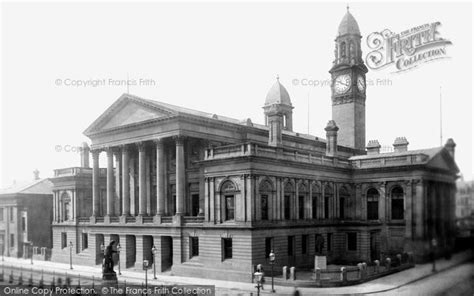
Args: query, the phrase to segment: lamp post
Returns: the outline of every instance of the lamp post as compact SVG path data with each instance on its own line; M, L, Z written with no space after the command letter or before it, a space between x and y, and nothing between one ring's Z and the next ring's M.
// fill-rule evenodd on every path
M33 242L30 242L30 250L31 254L30 252L31 260L31 265L33 265Z
M257 296L260 296L260 288L262 287L261 282L263 274L263 273L258 271L254 273L254 278L256 279L257 285L258 286L254 286L257 288Z
M121 271L120 258L120 251L121 249L120 242L117 246L118 262L118 274L121 275Z
M147 273L149 261L147 260L143 260L143 268L145 271L145 290L147 290L147 279L148 281Z
M157 279L156 274L156 255L158 251L158 249L154 244L151 250L153 255L153 269L154 277L155 281Z
M275 254L272 249L269 255L269 259L271 266L272 285L272 287L271 292L273 293L275 292L274 287L274 268L275 258Z
M70 252L70 267L71 271L73 269L72 262L72 256L73 244L71 240L69 244Z

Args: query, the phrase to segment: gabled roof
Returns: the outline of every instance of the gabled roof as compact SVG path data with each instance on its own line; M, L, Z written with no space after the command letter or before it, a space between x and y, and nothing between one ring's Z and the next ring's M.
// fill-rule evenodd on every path
M15 194L19 193L24 194L47 194L45 195L53 194L52 189L54 184L48 179L40 179L32 181L26 182L16 183L6 188L0 189L0 195L9 194Z

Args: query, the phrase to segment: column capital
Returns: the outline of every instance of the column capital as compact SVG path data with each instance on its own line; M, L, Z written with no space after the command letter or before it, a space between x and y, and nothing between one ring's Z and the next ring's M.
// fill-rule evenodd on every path
M176 145L183 145L184 143L184 139L185 141L186 137L181 135L175 135L177 136L173 136L174 142L175 140Z
M108 146L104 149L108 157L113 155L114 151L114 147L110 146Z
M140 152L141 152L145 151L146 147L146 143L144 142L139 142L135 144L139 151Z
M94 158L98 158L100 154L102 151L102 149L93 149L95 150L91 150L92 157Z
M153 142L157 147L162 147L164 143L164 138L156 138L158 139L154 139Z

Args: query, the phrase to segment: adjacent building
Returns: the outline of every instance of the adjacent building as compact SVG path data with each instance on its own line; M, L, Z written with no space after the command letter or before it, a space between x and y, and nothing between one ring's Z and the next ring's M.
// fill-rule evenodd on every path
M4 256L20 257L29 258L35 255L46 260L52 247L52 231L51 227L52 217L52 204L53 198L52 191L53 183L48 179L40 179L37 169L34 173L34 180L29 182L20 183L16 183L9 187L0 190L0 248Z
M102 263L103 246L114 240L120 244L119 260L122 268L141 269L145 259L154 264L159 272L171 270L173 274L231 280L251 281L255 264L268 265L268 255L272 249L276 255L276 269L283 266L312 267L317 252L328 256L329 263L370 261L402 252L412 252L417 260L425 260L430 252L432 239L437 239L439 251L450 252L453 246L455 180L459 171L454 161L455 143L450 139L445 146L409 151L407 138L395 138L393 152L381 154L379 141L365 139L366 69L362 57L361 36L357 22L348 10L339 26L334 61L330 72L332 79L332 117L325 128L325 137L318 137L299 133L293 130L293 105L289 94L278 78L262 102L265 124L258 124L249 119L239 120L124 94L87 128L85 135L91 139L92 169L88 163L88 147L84 146L82 167L56 170L54 179L53 260L68 262L71 245L75 263L93 265ZM107 159L107 168L99 168L99 157L102 153Z

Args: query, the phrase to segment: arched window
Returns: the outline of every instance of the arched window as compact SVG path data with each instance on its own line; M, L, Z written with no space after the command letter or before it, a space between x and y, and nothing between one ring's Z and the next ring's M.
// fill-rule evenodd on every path
M262 182L261 183L259 189L261 204L261 220L268 220L268 207L269 197L271 196L272 192L272 187L271 183L267 180L266 180Z
M319 199L321 195L321 191L319 186L315 183L312 186L312 218L315 219L317 218L317 209L318 211L317 204Z
M374 188L370 188L367 192L367 219L370 220L376 220L380 217L378 217L378 212L379 194L378 190Z
M330 209L330 205L333 201L333 190L331 186L327 185L324 188L324 218L327 219L329 218Z
M63 205L63 217L64 221L66 221L71 220L72 216L71 205L71 199L68 194L69 193L63 192L61 196L61 198Z
M340 48L340 52L341 58L345 58L346 56L346 46L345 42L342 42Z
M391 218L394 219L404 219L404 193L403 189L399 186L395 186L391 191Z
M349 45L349 52L350 58L355 58L355 49L353 41L351 41Z
M224 218L223 216L224 221L234 220L235 218L235 195L236 189L235 185L232 181L228 180L222 185L221 190L221 195L223 196L224 208Z
M294 188L291 182L287 182L284 187L284 219L288 220L291 219L291 200L292 196L294 193Z
M341 219L345 219L347 214L345 210L349 201L350 196L349 192L346 187L341 187L339 193L339 218Z
M307 194L307 189L304 183L300 183L298 186L298 215L299 219L304 219L305 217L305 198Z

